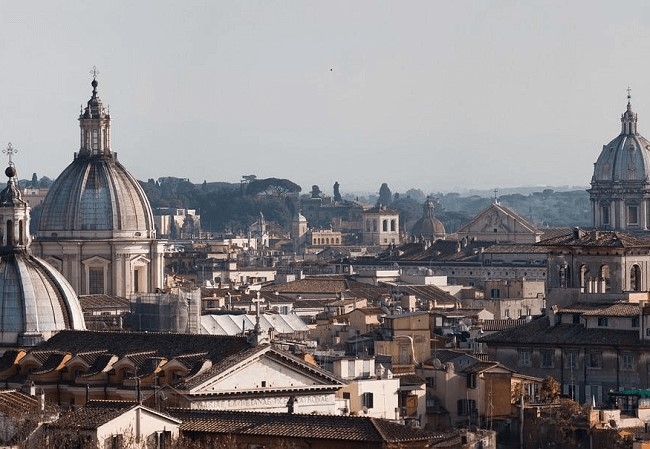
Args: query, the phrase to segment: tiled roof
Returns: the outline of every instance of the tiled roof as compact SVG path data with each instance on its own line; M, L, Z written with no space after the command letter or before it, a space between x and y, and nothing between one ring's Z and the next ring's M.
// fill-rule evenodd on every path
M69 429L94 430L112 420L118 417L130 409L136 407L136 403L129 401L91 401L83 407L75 409L64 415L55 422L47 424L47 427L53 429Z
M640 307L638 303L621 302L582 312L584 316L597 316L620 317L632 317L639 316L640 311Z
M409 295L413 295L425 301L436 301L439 305L446 304L455 304L458 302L455 297L434 285L425 285L421 286L411 285L399 285L399 292Z
M114 310L118 309L123 310L130 310L130 303L128 299L121 297L102 294L96 294L92 295L82 295L78 297L83 311L87 311L95 309L107 309Z
M280 293L329 293L334 294L347 291L349 288L349 281L343 276L311 276L306 278L275 285L265 288L265 290L277 291Z
M182 421L181 431L185 433L204 433L263 436L283 438L301 438L310 439L367 442L386 442L394 443L414 441L426 441L439 439L440 435L375 418L326 415L296 414L207 410L167 409L168 413Z
M24 393L14 390L0 390L0 412L6 416L13 415L19 412L21 413L25 412L38 410L40 406L38 398L24 394Z
M628 346L637 346L645 343L639 341L638 331L633 331L599 328L586 328L579 324L560 324L550 327L548 317L542 317L520 327L505 330L479 338L478 341L492 345L507 345L511 346L520 345L554 345L609 346L617 345Z
M572 228L563 228L538 228L538 230L542 232L541 240L545 240L559 237L568 235L573 232Z
M198 352L206 352L212 360L220 360L226 357L243 351L251 347L244 337L220 336L186 334L126 332L82 331L63 330L55 335L38 347L39 351L47 351L66 352L74 354L96 350L104 351L122 357L128 354L148 352L154 352L157 356L169 359L186 354L194 354Z
M519 254L523 253L546 254L549 252L549 248L538 246L534 244L496 244L490 246L484 250L484 254Z
M405 374L407 375L402 375L398 377L400 382L400 385L404 386L409 385L422 385L426 383L426 381L421 377L417 375L413 374Z
M583 231L579 230L569 234L540 241L535 245L543 246L598 247L625 248L643 248L650 247L650 239L614 231Z
M66 358L69 354L53 352L48 357L41 365L39 369L35 370L32 374L43 374L54 371L63 367L63 363Z
M88 369L81 377L90 377L103 372L109 371L114 363L119 359L118 356L110 353L103 353L96 358Z
M477 374L500 365L496 362L484 361L480 361L464 368L462 371L463 372L471 374Z
M0 360L0 371L7 369L17 364L18 358L22 353L22 350L12 349L4 352Z

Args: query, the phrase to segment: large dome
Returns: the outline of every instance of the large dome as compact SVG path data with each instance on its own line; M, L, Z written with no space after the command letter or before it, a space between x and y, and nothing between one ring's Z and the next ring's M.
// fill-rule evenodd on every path
M18 345L33 346L49 338L60 330L71 329L81 330L85 329L83 313L78 299L72 287L62 275L46 262L30 254L29 221L29 208L22 198L19 190L15 184L16 171L11 165L5 172L9 178L6 188L0 194L0 217L2 242L0 248L0 345Z
M434 216L435 208L434 201L428 196L423 206L423 216L415 223L411 229L411 235L418 237L435 240L444 238L446 233L443 223Z
M601 182L630 183L646 182L650 174L650 142L637 132L637 114L632 111L631 104L628 97L627 109L621 117L622 131L616 138L604 146L594 166L594 172L592 180L592 184Z
M51 187L43 203L38 229L39 240L50 239L76 239L155 238L155 233L152 210L144 191L138 182L117 160L117 154L110 150L110 117L97 94L97 82L94 78L92 96L79 118L81 133L81 148L75 155L73 162L64 170Z

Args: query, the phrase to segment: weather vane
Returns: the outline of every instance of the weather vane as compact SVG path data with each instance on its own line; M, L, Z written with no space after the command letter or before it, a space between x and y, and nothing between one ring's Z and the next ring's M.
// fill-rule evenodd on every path
M13 166L12 155L18 152L18 150L12 146L11 142L9 142L7 148L1 151L3 152L3 153L8 155L9 163L10 166Z
M93 79L96 79L97 75L100 73L96 66L93 66L92 70L90 72L91 75L93 75Z
M628 85L627 92L627 96L628 100L631 99L631 89Z

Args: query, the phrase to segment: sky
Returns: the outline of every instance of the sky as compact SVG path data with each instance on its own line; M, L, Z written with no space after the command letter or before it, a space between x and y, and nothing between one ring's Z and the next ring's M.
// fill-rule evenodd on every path
M341 192L376 192L385 181L394 193L417 187L426 193L526 186L588 186L601 147L617 136L629 86L640 133L650 137L650 21L650 2L546 1L348 1L218 1L21 1L0 0L0 149L10 142L19 151L13 158L21 178L31 178L32 173L54 178L70 163L79 147L79 109L91 96L92 66L98 67L99 94L112 116L112 149L137 180L173 176L199 183L206 181L238 182L243 175L291 179L308 192L314 184L327 194L338 180Z

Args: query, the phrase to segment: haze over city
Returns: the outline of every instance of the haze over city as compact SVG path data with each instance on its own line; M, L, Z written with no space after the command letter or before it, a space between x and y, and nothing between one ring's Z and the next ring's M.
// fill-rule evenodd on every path
M0 142L11 142L19 151L15 158L21 177L58 176L79 148L77 114L91 95L92 66L98 67L99 95L110 108L114 151L138 180L176 175L198 183L204 180L238 182L244 174L292 179L308 192L314 183L328 193L336 180L343 191L375 191L386 181L394 192L416 187L429 191L522 186L588 186L600 148L620 132L620 115L625 109L628 85L641 134L650 135L650 91L647 80L650 33L646 21L650 7L646 2L626 2L625 8L612 2L442 2L438 1L386 2L373 1L279 2L144 1L140 2L7 2L0 3L0 105Z

